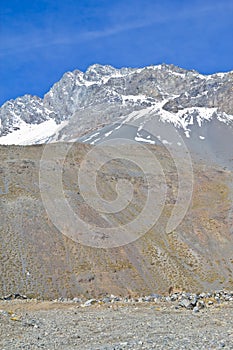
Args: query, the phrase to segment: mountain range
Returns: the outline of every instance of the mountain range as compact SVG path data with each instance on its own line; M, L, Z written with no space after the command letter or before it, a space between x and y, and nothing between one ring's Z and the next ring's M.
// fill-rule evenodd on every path
M200 153L203 158L206 154L216 161L232 168L232 160L231 153L233 136L233 72L203 75L193 70L188 71L173 65L164 64L142 68L125 68L117 69L112 67L95 64L87 69L84 73L78 70L71 72L65 73L59 82L55 83L43 99L36 96L27 95L6 102L0 109L0 144L7 144L28 145L62 141L69 142L79 141L89 143L93 145L112 138L124 137L146 143L154 144L158 143L161 135L152 135L144 134L143 130L146 122L170 123L177 129L189 147L196 153ZM135 120L139 123L133 128L129 127ZM165 139L159 141L165 143L170 141Z
M66 73L49 91L43 98L27 95L5 102L0 111L0 294L17 293L44 298L87 296L91 297L113 293L123 295L130 294L161 293L166 294L170 287L198 291L233 287L233 227L233 186L233 72L204 75L171 65L164 64L142 68L116 68L94 64L84 73L78 70ZM131 222L136 222L133 239L127 241L127 230L124 243L107 247L109 228L126 226ZM122 195L125 208L116 212L100 210L91 206L99 203L92 186L92 181L105 202L117 204L117 193ZM62 205L62 199L77 216L95 228L88 237L88 244L82 244L85 239L80 222L73 221ZM184 209L185 204L185 213L172 229L167 230L167 224L175 209L177 218ZM161 191L166 198L159 197L158 205L146 201L150 188L159 196ZM92 165L79 182L77 174L82 173L84 163ZM132 200L128 203L125 194L132 193ZM137 236L135 232L139 228L147 229ZM73 239L71 232L76 231L79 239ZM143 171L147 172L149 184L145 181ZM93 172L96 168L97 177L94 182ZM117 145L115 154L112 150L112 145ZM148 227L148 222L151 218L154 224ZM62 183L62 193L57 185ZM131 184L130 188L125 187L126 182Z

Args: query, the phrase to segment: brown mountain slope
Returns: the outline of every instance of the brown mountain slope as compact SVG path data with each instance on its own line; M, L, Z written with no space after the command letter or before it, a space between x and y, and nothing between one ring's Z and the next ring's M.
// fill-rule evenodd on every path
M175 203L175 195L177 191L177 173L173 162L164 149L154 146L149 148L161 163L166 178L168 191L165 206L159 219L154 227L137 240L127 245L108 249L96 248L79 244L60 232L55 226L46 212L42 202L39 186L39 170L42 153L45 146L20 147L16 146L6 147L0 146L1 165L0 170L0 186L2 190L0 197L0 295L11 293L18 293L45 298L54 298L60 296L74 297L79 295L94 296L106 293L121 294L166 293L170 286L196 291L224 287L233 288L233 243L231 215L231 195L232 173L214 166L203 164L199 162L194 163L194 191L191 205L182 223L171 233L164 233L168 218ZM102 227L112 224L121 225L135 218L142 211L146 198L146 185L140 170L131 164L116 159L99 170L97 188L104 198L113 200L115 195L114 188L119 179L129 179L134 187L134 196L130 205L123 211L117 214L106 214L105 218L87 205L81 195L78 186L77 171L90 146L81 144L74 144L69 152L63 167L63 183L64 195L72 208L83 220ZM64 224L69 226L69 220L65 213L61 213L64 217ZM47 145L53 153L53 147L63 147L62 145Z

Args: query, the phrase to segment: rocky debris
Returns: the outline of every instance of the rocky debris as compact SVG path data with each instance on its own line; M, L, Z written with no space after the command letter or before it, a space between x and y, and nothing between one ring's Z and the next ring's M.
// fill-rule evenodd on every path
M38 320L34 319L27 319L29 320L24 320L23 322L23 326L27 327L40 328L41 324L42 323Z
M172 294L168 296L165 296L157 294L153 294L137 298L129 296L130 297L117 297L113 295L107 296L103 298L97 299L90 299L84 302L80 298L78 301L82 306L89 306L95 304L106 304L118 302L125 304L146 303L159 303L176 304L176 306L181 307L192 310L195 308L200 310L208 306L209 306L226 302L233 302L233 291L220 290L220 291L211 292L207 293L200 293L200 294L181 292ZM77 298L72 299L74 300L66 300L72 303L72 301L77 302Z
M22 295L18 293L14 294L11 294L1 297L0 300L10 300L19 299L23 300L28 299L28 297L24 295Z
M6 318L7 318L11 320L12 321L21 321L21 317L14 313L15 312L4 310L0 310L0 320L3 318L1 317Z
M159 304L174 305L176 309L183 308L192 310L196 312L200 311L200 310L213 305L226 303L233 302L233 291L221 290L211 292L193 293L182 291L176 292L172 292L167 296L153 293L153 294L145 296L133 297L130 295L124 297L120 296L111 295L107 295L101 298L94 298L88 299L79 297L69 298L61 297L52 301L54 303L65 303L72 304L74 303L79 305L82 307L89 307L93 305L113 304L115 303L124 304L161 303ZM37 301L41 301L39 300L26 297L28 296L17 294L9 294L9 295L1 297L0 300L7 301L18 300Z
M191 310L198 312L204 308L209 307L213 305L226 303L233 302L233 291L219 290L220 291L198 293L178 292L172 293L168 296L161 295L157 294L153 294L146 296L135 297L129 296L122 297L113 295L107 295L102 298L96 299L91 298L86 300L83 298L78 298L76 297L72 299L66 298L61 298L53 300L53 302L76 303L83 307L88 307L93 305L114 304L128 304L157 303L169 305L171 306L175 304L175 309L183 308Z
M98 301L95 299L91 299L87 300L84 304L80 304L84 307L85 307L93 305Z
M0 316L7 317L11 316L11 313L7 311L3 310L0 310Z
M178 350L182 349L203 350L209 349L216 350L222 348L232 350L233 338L232 326L233 319L232 304L228 302L223 305L214 304L210 307L206 307L203 312L198 312L194 307L191 313L185 307L181 307L177 310L168 306L169 303L177 305L177 301L173 302L164 300L157 307L152 301L135 302L135 298L122 298L125 302L114 301L114 296L102 297L102 305L98 301L93 304L88 300L92 307L83 307L75 302L67 299L62 302L45 302L22 300L10 300L0 301L0 308L12 308L13 312L0 311L0 350L37 350L41 349L92 350L133 350L171 349ZM11 318L18 318L20 322L14 322ZM114 308L112 304L120 305ZM17 309L17 315L12 313ZM183 295L179 296L184 299Z

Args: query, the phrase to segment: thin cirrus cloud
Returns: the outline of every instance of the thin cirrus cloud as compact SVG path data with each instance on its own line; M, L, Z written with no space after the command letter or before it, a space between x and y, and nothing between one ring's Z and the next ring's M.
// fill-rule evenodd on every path
M233 48L231 43L232 35L233 0L195 0L191 1L179 0L119 0L115 2L90 0L77 1L73 0L61 1L37 0L33 1L25 0L1 1L7 5L0 10L0 71L2 84L0 86L0 103L26 93L36 94L42 96L53 83L58 80L65 71L76 69L84 70L90 65L94 63L110 64L117 67L128 66L136 67L165 62L174 64L189 69L195 69L203 73L213 73L219 71L232 70L232 62Z
M124 22L120 22L118 16L113 16L112 21L115 22L100 30L89 30L81 31L79 26L72 26L67 29L63 26L59 29L52 32L48 29L49 24L42 29L34 27L31 23L28 23L28 29L27 33L19 34L6 33L1 39L1 45L0 56L5 56L17 53L21 53L30 50L60 45L69 45L81 43L92 40L112 36L125 32L148 27L162 23L168 23L171 21L180 21L190 19L196 19L197 21L201 21L201 17L212 13L216 14L222 10L233 9L233 2L227 2L224 4L214 2L195 7L191 6L182 8L177 8L175 12L165 13L167 11L161 11L155 12L149 8L148 10L143 13L144 17L143 19L139 18L134 20L131 19L127 20L127 10L124 16ZM132 16L132 10L128 13Z

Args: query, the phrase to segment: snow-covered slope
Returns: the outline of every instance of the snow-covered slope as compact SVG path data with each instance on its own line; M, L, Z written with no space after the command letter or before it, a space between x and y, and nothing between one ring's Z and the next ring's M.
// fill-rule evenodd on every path
M47 143L50 141L51 135L56 138L56 135L62 127L63 128L67 123L67 121L64 121L59 124L56 124L55 120L51 118L38 124L32 124L24 122L26 121L20 120L18 121L17 126L13 132L11 132L4 136L0 137L0 143L3 145L9 145L13 144L22 145L27 145Z
M153 117L165 123L171 123L177 128L181 130L187 138L192 138L193 125L197 125L200 129L199 141L205 140L201 130L204 124L214 120L221 124L233 126L233 95L232 91L233 81L233 72L221 73L205 76L195 71L188 71L172 65L165 64L140 68L128 68L116 69L110 66L102 66L97 64L88 68L86 72L76 71L65 73L61 80L55 84L43 98L27 95L6 102L0 109L0 144L32 144L62 141L70 141L79 140L88 142L90 137L93 143L92 132L96 133L104 127L117 124L117 126L127 123L139 116L144 117L145 121ZM143 137L138 133L134 139L143 142Z

